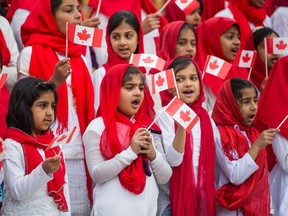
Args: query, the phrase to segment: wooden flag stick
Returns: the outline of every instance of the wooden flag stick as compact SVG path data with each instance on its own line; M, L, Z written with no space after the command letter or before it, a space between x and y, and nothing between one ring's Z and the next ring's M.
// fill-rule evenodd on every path
M288 115L286 115L286 116L278 126L277 129L279 129L281 127L288 117Z
M172 0L168 0L159 10L158 12L161 13L166 7L170 2Z
M252 72L252 68L251 66L249 72L248 77L248 81L250 81L251 74Z
M99 15L101 4L101 0L99 0L96 13L95 17L98 17Z

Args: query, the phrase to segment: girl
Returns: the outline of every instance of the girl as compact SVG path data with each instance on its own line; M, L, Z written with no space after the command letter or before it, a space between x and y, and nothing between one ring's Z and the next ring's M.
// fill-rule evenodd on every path
M245 45L247 38L250 33L256 26L260 26L271 27L271 21L267 14L266 10L270 5L272 1L273 0L264 0L266 1L258 0L233 0L235 1L230 1L227 8L219 12L214 16L219 17L225 17L230 18L236 20L239 25L239 26L241 33L241 48L243 49Z
M95 71L92 76L94 86L95 94L95 110L97 110L99 106L100 86L102 80L108 69L114 65L119 64L128 63L133 52L134 53L144 53L143 40L143 32L139 22L135 14L126 10L122 10L115 13L110 17L107 28L106 39L108 55L108 60L103 67ZM145 86L145 102L145 106L147 110L147 114L153 118L155 114L153 107L154 103L148 89Z
M95 184L93 195L94 201L92 215L103 215L107 216L122 215L134 216L135 215L144 216L156 215L157 207L158 190L156 182L163 184L167 183L171 175L172 171L170 167L164 160L161 154L155 150L156 146L161 146L161 142L154 142L148 131L144 127L150 126L142 123L145 117L142 105L144 98L144 78L140 71L134 66L127 64L121 64L113 66L109 69L102 82L101 87L100 106L98 112L98 117L90 123L83 137L84 143L86 148L87 162L90 174Z
M66 175L64 159L59 147L45 150L54 137L50 127L55 120L55 113L58 97L55 89L55 85L45 82L41 79L28 77L18 81L12 91L6 121L9 128L5 141L6 149L3 161L4 175L5 175L4 182L5 197L2 209L2 215L59 215L63 212L68 212L64 215L70 215L68 211L68 187L66 183Z
M199 68L190 58L184 57L177 57L167 62L165 69L173 68L174 70L178 89L181 100L198 114L199 120L191 131L186 131L181 125L175 125L174 121L171 116L165 113L161 114L158 120L159 125L162 131L162 135L164 148L168 162L173 167L173 173L170 182L170 198L172 211L172 215L182 216L189 215L215 215L216 211L215 202L215 187L214 172L215 148L214 143L220 138L217 138L217 129L210 118L207 112L202 106L203 101L205 100L203 86L202 75ZM175 88L165 92L167 99L170 95L170 100L177 95ZM166 100L163 105L168 105L169 100Z
M58 81L53 74L55 64L62 59L63 64L57 69L67 77L66 81L58 87L57 91L61 99L56 113L57 117L56 123L52 128L56 136L76 125L77 127L74 136L70 143L63 148L66 162L71 202L72 214L85 216L90 214L89 194L92 199L92 182L86 169L83 146L81 137L89 123L94 117L94 111L93 107L94 99L93 87L90 75L86 65L84 57L81 54L82 49L80 45L74 44L69 42L68 47L68 59L65 59L66 45L66 23L80 24L81 20L81 15L79 11L79 5L77 0L38 0L22 27L22 36L23 42L26 47L22 51L19 58L19 77L31 76L40 77L47 81L50 80L59 85Z
M265 147L273 142L275 134L278 130L273 128L264 130L261 134L252 126L257 112L258 92L256 87L249 81L237 78L233 78L224 82L223 86L219 89L219 93L213 110L212 117L218 127L221 137L221 144L216 144L216 154L218 177L216 194L218 203L217 210L218 215L264 215L268 216L270 213L270 197L268 181L268 172Z
M265 57L265 39L266 37L271 38L279 37L279 36L273 29L266 27L261 27L254 29L254 31L250 33L247 40L245 49L250 50L255 50L257 51L257 55L255 63L251 73L251 82L257 86L261 93L265 85L267 78L266 79ZM278 55L272 54L268 54L267 52L267 65L268 71L270 71L280 56Z
M197 36L199 40L197 43L197 49L198 51L195 57L196 62L199 64L201 70L204 70L205 63L208 55L212 55L231 63L235 60L236 54L240 47L240 32L239 27L236 21L228 18L220 17L214 17L201 23L197 28ZM205 95L207 99L205 102L205 106L208 112L211 112L215 103L216 97L218 93L218 90L223 83L223 80L215 76L209 74L205 74L204 78L205 88ZM247 79L248 73L245 68L238 68L233 66L226 77L226 79L234 77L238 77ZM213 32L213 37L209 37L207 36Z

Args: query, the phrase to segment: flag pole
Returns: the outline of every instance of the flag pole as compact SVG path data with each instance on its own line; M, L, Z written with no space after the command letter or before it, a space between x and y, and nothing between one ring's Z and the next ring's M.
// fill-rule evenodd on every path
M252 68L251 66L249 72L248 77L248 81L250 81L251 74L252 72Z
M265 53L265 70L266 78L268 78L268 73L267 58L267 39L266 37L264 41Z
M286 115L286 116L278 126L276 129L279 129L281 127L288 117L288 115Z
M159 10L158 12L161 13L166 7L170 2L172 0L168 0Z
M176 85L175 86L177 97L180 99L179 91L177 85L177 84L176 80L175 75L173 67L172 70L174 82Z
M103 0L99 0L96 13L95 17L98 17L99 15L100 8L101 6L101 1Z
M66 22L66 52L65 57L67 60L68 54L68 22Z

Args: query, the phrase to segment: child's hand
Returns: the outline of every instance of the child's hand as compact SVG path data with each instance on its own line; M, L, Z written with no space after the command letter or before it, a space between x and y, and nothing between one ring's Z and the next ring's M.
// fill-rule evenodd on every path
M48 158L47 157L45 161L43 161L42 166L44 170L47 174L51 173L55 173L59 168L61 160L61 156L57 155L56 156Z
M88 27L97 28L100 23L100 21L99 17L93 17L91 18L86 19L80 23L82 24L80 25Z
M140 153L145 154L146 154L146 155L150 161L153 161L156 157L156 152L152 143L151 137L149 137L149 139L144 140L141 144L141 146Z
M140 128L136 130L131 140L131 144L130 144L132 149L134 153L138 155L140 152L141 148L141 144L146 140L150 139L150 133L148 130L147 132L145 128Z
M273 141L275 137L275 133L280 131L278 130L280 129L269 128L271 129L264 130L259 136L256 140L253 145L256 145L260 150L266 147L267 145L272 144L272 140Z
M147 15L147 17L143 20L142 25L143 30L144 34L146 34L150 32L155 29L160 27L160 17L162 16L161 13L157 12L152 14Z
M66 59L63 59L56 64L54 68L54 72L52 76L49 81L50 82L54 83L56 86L57 87L61 85L72 72L72 70L70 64L70 59L68 58L64 58Z

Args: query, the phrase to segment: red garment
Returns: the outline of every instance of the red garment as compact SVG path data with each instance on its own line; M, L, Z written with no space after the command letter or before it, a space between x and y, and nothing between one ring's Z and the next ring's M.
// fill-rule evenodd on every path
M244 215L250 216L251 215L261 215L266 216L270 215L270 196L268 180L268 172L265 149L262 149L259 153L255 161L260 168L252 174L245 182L240 185L235 185L231 183L227 183L219 188L216 193L218 203L223 207L230 210L235 210L242 208ZM260 134L254 127L246 127L243 123L241 114L231 89L230 80L226 80L225 82L219 90L219 93L213 110L212 117L218 127L220 133L223 151L229 160L234 160L232 150L236 150L240 159L249 151L249 145L247 139L241 132L234 128L234 125L238 125L241 131L245 131L252 144Z
M278 7L283 7L281 6L288 7L288 1L286 0L272 0L272 2L266 9L268 17L269 16L271 16Z
M256 26L264 26L263 22L265 19L267 15L266 8L271 4L272 0L266 0L264 6L261 8L257 8L250 5L249 2L251 0L234 0L229 2L228 7L233 15L234 19L238 22L240 28L241 34L241 48L244 48L244 46L247 40L247 38L251 30L249 23L250 22L254 24Z
M201 15L202 21L212 18L216 13L224 9L225 7L225 0L216 0L218 1L212 0L202 0L203 4L203 11Z
M100 148L103 155L106 159L110 159L130 146L131 139L137 129L143 126L142 121L145 114L143 111L143 104L135 115L135 123L131 122L129 118L117 110L120 97L120 93L122 85L122 80L126 70L131 64L118 64L109 69L103 79L101 84L99 113L103 120L105 127L105 129L101 135ZM136 194L140 194L144 190L146 183L146 175L143 168L143 163L144 155L140 154L136 160L135 160L128 166L120 172L119 179L122 186L129 191ZM113 86L113 90L111 90L111 86Z
M8 11L7 12L6 17L9 22L13 21L12 20L12 18L14 14L17 9L25 9L31 11L34 5L35 5L35 1L27 0L11 0L10 7Z
M197 50L195 60L198 64L201 70L204 70L206 60L208 55L212 55L222 59L228 61L224 56L221 45L220 40L221 35L234 25L238 26L237 22L233 19L222 17L213 17L203 22L196 28L197 36ZM205 85L209 87L213 92L216 97L220 87L224 81L220 78L210 74L205 73L204 77L204 81ZM248 78L248 71L244 68L240 68L236 66L232 66L226 78L227 79L235 77L246 79ZM212 35L214 36L207 36Z
M193 140L191 140L191 131L186 132L185 151L184 157L182 162L178 167L174 167L171 179L170 180L170 196L172 211L172 215L178 216L207 215L211 216L216 215L215 198L215 182L214 173L215 151L213 132L210 118L206 110L201 106L205 99L203 86L202 75L196 63L192 59L188 59L195 65L198 73L200 85L200 94L198 99L192 104L186 104L200 117L201 137L201 147L199 159L198 176L194 173L192 156ZM175 59L180 57L176 57L170 61L165 65L165 69L167 69ZM170 101L172 99L172 95L167 92L169 91L164 91L166 98L170 97ZM195 175L197 176L197 186L195 183Z
M34 139L33 137L16 128L9 128L8 132L5 138L10 138L14 140L22 145L25 161L25 175L28 175L37 167L43 162L43 158L38 151L37 148L45 150L54 137L53 132L50 133L50 131L42 135L35 135ZM57 205L60 211L68 211L68 207L65 196L64 192L65 176L66 171L64 159L62 152L61 155L61 160L59 168L53 175L53 179L47 183L48 195L53 197L54 201ZM44 151L45 155L45 158L53 157L61 152L59 147L53 147L55 148Z
M53 73L55 64L60 61L56 53L57 52L62 53L64 56L66 51L66 40L65 35L58 31L54 17L51 9L50 0L39 0L27 18L21 29L22 33L22 40L25 46L32 46L32 53L29 71L30 75L36 77L41 78L45 80L49 80ZM72 82L71 86L74 97L76 101L76 110L79 123L82 136L90 121L94 119L94 92L92 83L89 72L86 65L81 56L81 46L70 42L68 44L68 56L70 59L70 63L72 70L71 78ZM58 102L56 114L60 124L58 129L59 133L67 129L68 121L68 105L67 84L65 82L56 89L60 99ZM88 190L91 200L92 196L92 182L86 169Z
M165 9L165 16L166 20L170 23L174 21L186 21L186 16L184 12L176 5L174 1L169 2Z

